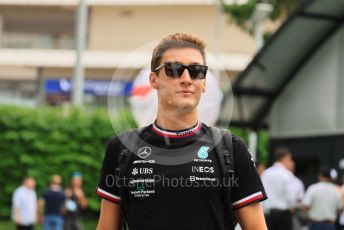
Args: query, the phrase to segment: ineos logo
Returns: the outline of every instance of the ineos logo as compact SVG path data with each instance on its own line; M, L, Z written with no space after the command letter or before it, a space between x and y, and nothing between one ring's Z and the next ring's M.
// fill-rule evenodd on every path
M214 167L208 167L198 166L200 167L196 166L192 166L192 172L207 173L214 173Z
M139 157L144 159L148 157L151 153L151 148L146 146L147 147L143 147L138 150L138 155Z

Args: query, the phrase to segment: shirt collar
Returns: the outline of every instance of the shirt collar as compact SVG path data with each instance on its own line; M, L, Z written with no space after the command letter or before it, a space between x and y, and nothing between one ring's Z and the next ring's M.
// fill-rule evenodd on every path
M160 127L154 122L152 125L152 130L157 134L164 137L176 138L180 138L185 137L192 136L198 133L198 131L202 128L202 124L201 122L197 122L195 125L188 129L178 130L177 131L164 129Z

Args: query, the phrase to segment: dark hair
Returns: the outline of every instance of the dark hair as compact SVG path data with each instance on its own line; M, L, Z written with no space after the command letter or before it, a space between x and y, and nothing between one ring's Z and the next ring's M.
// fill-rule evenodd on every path
M285 157L291 154L290 150L288 148L284 147L280 147L276 148L274 152L275 160L275 161L279 161L283 159Z
M260 165L264 165L258 160L256 160L255 162L255 166L258 168Z
M199 37L194 35L182 33L176 33L171 35L170 35L162 39L158 45L154 48L151 61L151 71L154 72L154 71L160 64L161 58L165 51L171 48L193 48L200 51L201 54L203 58L204 64L206 64L206 57L204 49L205 49L206 45L206 43Z
M328 179L332 179L331 174L331 168L327 166L322 166L319 171L319 175Z
M28 180L33 179L31 180L35 180L36 179L32 176L24 176L22 180L23 183Z

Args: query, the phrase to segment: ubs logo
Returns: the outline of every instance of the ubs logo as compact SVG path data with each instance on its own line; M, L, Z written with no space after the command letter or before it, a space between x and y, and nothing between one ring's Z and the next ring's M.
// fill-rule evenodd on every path
M152 174L153 172L153 168L134 168L132 171L132 175L143 174Z
M141 148L138 150L138 155L139 157L144 159L148 157L151 153L151 148L146 146Z

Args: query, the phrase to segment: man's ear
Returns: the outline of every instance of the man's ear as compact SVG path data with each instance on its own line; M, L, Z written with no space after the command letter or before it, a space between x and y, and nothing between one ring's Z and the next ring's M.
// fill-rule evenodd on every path
M202 88L202 92L203 94L206 90L206 80L205 78L203 84Z
M155 72L151 72L149 76L150 84L153 89L157 89L159 88L158 85L158 81L157 83L158 79L156 78L158 78L157 74Z

